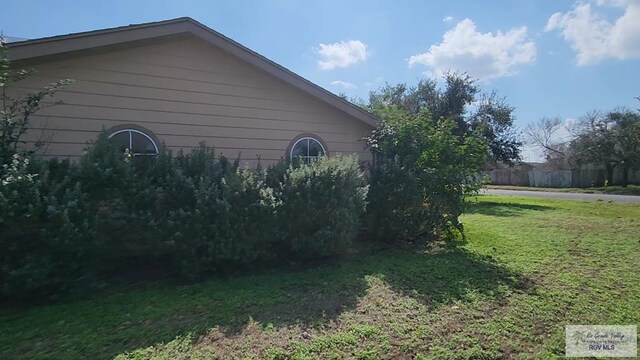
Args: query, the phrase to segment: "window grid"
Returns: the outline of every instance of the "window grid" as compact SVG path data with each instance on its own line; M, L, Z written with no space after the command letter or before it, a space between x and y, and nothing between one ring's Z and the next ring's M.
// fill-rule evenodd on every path
M138 130L132 129L124 129L114 132L108 137L111 138L118 134L124 133L128 133L129 143L127 149L131 150L133 147L133 133L139 134L143 136L153 145L154 149L154 153L148 153L132 152L132 156L156 156L159 151L157 145L153 139L149 136L143 132Z
M320 141L312 137L304 137L297 140L291 148L290 155L291 160L295 159L294 158L294 152L299 145L306 147L304 148L305 152L304 155L299 155L296 157L301 157L306 163L310 163L314 159L318 158L320 156L326 156L326 151L324 147ZM310 152L312 141L318 144L321 150L321 154L317 156L310 155Z

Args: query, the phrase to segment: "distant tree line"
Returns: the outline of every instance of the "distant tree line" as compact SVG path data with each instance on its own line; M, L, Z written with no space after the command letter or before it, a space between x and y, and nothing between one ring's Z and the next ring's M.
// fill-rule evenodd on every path
M551 118L545 117L525 128L525 134L529 143L542 149L547 161L558 161L565 162L573 166L595 165L604 168L606 175L606 184L613 184L613 174L615 169L619 169L622 173L621 185L626 186L629 181L630 172L640 170L640 109L634 110L622 108L607 112L592 111L580 117L576 123L568 126L570 136L566 139L558 139L554 136L566 124L558 117Z

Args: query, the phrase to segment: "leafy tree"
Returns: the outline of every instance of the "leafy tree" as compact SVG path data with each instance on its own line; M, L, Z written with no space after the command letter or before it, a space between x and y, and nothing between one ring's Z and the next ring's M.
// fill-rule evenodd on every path
M389 106L378 110L383 122L367 141L376 159L371 172L368 212L372 234L387 240L410 240L439 231L449 229L453 226L462 229L458 219L463 210L465 196L478 189L480 185L476 178L479 170L487 160L487 140L480 135L480 131L474 131L461 135L456 135L457 125L454 120L443 118L435 122L426 109L415 114L395 106Z
M520 135L515 129L513 123L514 119L513 115L514 107L507 104L505 99L497 96L494 92L488 95L482 95L478 103L477 109L472 115L469 120L470 130L479 132L487 141L491 158L496 162L511 164L521 158L521 146Z
M393 105L411 114L416 115L426 110L431 114L432 123L436 124L442 119L449 119L454 122L454 134L461 136L475 132L480 134L487 139L488 151L493 161L511 164L520 159L521 153L520 148L522 144L514 127L513 107L509 106L506 101L495 93L483 94L476 80L465 74L447 73L444 77L445 86L441 89L435 80L420 80L416 86L409 87L405 84L387 85L376 91L370 93L369 102L366 106L374 112Z
M576 137L571 141L570 146L572 154L570 160L577 165L596 164L602 165L605 168L608 185L613 183L613 170L615 166L613 159L613 150L615 142L610 131L610 126L607 117L598 111L593 111L580 118Z
M583 117L580 121L580 126L576 137L571 143L572 161L578 164L601 164L606 170L608 184L613 184L613 170L617 167L621 168L623 173L622 185L627 186L629 171L640 168L640 113L624 109L603 114L598 112L592 112Z
M616 142L613 150L614 160L622 170L623 175L622 182L623 187L627 185L630 171L640 169L640 113L627 110L610 112L609 117L613 124L613 131Z
M45 107L59 104L59 102L46 102L54 93L58 89L72 83L68 78L49 84L43 88L34 92L22 93L15 91L10 91L10 85L25 79L34 73L34 69L13 69L10 65L7 50L0 36L0 100L1 104L0 115L0 164L7 164L11 162L14 154L20 152L24 155L28 155L29 151L25 148L20 148L25 142L21 139L28 129L30 116Z

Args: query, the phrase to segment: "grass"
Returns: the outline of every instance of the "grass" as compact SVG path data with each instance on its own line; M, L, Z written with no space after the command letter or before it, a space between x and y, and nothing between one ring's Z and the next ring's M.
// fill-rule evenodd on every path
M640 185L629 185L625 187L614 185L603 187L572 188L556 188L534 187L523 186L501 185L487 185L488 190L489 189L518 190L553 192L583 193L598 194L632 195L636 195L640 196Z
M455 244L439 244L424 252L385 250L308 269L216 280L191 286L151 286L135 289L113 289L92 297L69 299L57 304L22 310L6 309L0 312L0 359L31 359L118 358L122 359L227 358L307 359L326 358L376 359L381 358L552 358L564 355L564 325L569 324L639 324L640 318L640 276L639 205L479 196L464 219L467 239Z

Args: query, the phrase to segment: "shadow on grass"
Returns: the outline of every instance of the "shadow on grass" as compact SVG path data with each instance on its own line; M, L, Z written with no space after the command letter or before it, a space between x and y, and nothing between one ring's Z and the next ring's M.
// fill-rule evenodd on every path
M384 273L386 279L393 289L409 296L417 297L426 301L429 306L434 307L456 300L464 299L466 295L471 293L483 295L498 300L503 300L506 291L517 291L531 293L534 289L534 284L529 278L514 272L496 263L492 258L475 254L459 249L448 249L435 254L417 255L410 261L406 262L399 271L394 271L395 264L391 263Z
M505 217L514 216L521 216L531 211L545 211L554 210L555 208L550 206L516 203L486 201L474 203L469 203L466 213L471 214L480 214L484 215Z
M0 358L110 358L118 354L170 341L177 336L191 334L198 336L215 327L228 336L241 332L252 319L264 325L279 327L298 325L304 327L335 320L341 313L354 309L367 292L366 275L381 277L395 293L418 298L432 308L463 298L469 292L482 294L493 298L501 298L506 290L529 291L533 288L527 279L506 269L488 258L479 256L456 247L447 247L435 252L419 254L407 251L387 250L319 267L296 271L282 271L256 276L246 276L228 280L216 280L201 284L125 291L28 310L18 314L0 314L0 333L6 334L0 340Z

